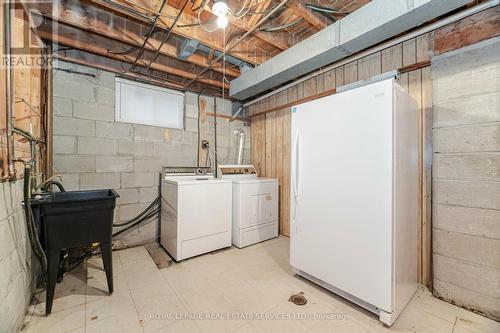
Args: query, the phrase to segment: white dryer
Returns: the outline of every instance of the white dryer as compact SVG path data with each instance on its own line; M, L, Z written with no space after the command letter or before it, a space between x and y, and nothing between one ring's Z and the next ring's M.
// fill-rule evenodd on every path
M160 245L177 261L231 246L232 193L232 184L230 179L216 179L210 168L189 168L165 167L162 172L161 191L160 243Z
M240 248L260 242L278 236L278 229L279 219L278 208L279 196L278 192L279 184L278 180L274 179L257 177L256 168L252 165L219 165L219 177L232 180L233 184L232 205L232 242L236 247Z

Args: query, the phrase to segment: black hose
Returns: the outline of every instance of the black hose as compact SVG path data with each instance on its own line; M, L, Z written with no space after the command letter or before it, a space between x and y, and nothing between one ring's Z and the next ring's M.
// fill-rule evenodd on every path
M39 240L36 230L36 228L30 202L30 194L31 166L28 164L26 164L24 170L24 189L23 187L24 195L24 208L29 239L31 247L36 255L40 262L42 273L42 281L44 281L46 276L47 268L47 258Z
M160 196L158 195L152 203L144 210L135 217L127 221L120 223L113 223L113 227L119 227L127 225L133 223L144 216L150 209L160 201Z
M158 208L153 211L149 213L145 216L138 220L134 223L125 228L118 231L112 235L114 237L124 232L141 223L148 220L156 215L160 212L160 209Z
M42 191L48 191L49 187L52 185L56 185L61 193L66 191L64 187L60 182L54 181L52 179L52 181L45 182L41 188Z

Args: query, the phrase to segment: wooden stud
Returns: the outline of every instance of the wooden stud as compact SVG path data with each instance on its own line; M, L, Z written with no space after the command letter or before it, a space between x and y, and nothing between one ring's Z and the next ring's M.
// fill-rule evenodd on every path
M439 54L461 48L500 35L500 6L496 6L473 15L454 23L439 29L435 32L434 47L435 54Z

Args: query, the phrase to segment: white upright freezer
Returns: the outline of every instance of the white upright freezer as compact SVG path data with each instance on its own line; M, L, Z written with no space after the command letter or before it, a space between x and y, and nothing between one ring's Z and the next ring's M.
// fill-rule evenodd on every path
M391 325L416 291L416 258L418 203L418 119L415 101L400 86L394 76L388 79L364 85L296 106L292 108L291 209L291 239L290 262L297 273L377 314L383 323Z

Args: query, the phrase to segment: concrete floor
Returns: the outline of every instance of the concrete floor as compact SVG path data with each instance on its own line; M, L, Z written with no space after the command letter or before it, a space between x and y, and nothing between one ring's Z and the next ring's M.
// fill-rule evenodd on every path
M289 238L281 237L243 249L235 248L194 258L164 269L158 270L145 248L140 247L114 252L114 273L115 291L112 296L107 296L107 285L100 258L93 258L80 270L67 275L62 283L57 285L52 315L44 317L44 293L36 295L26 315L23 332L104 332L108 333L115 332L273 332L416 332L475 333L500 332L500 323L485 318L434 298L422 286L392 328L385 328L374 315L293 274L288 264L289 248ZM212 319L188 320L180 317L188 315L192 317L204 314L215 316L225 316L240 313L254 316L254 318ZM303 292L309 302L304 306L297 306L288 301L290 295ZM265 320L255 318L264 314L284 317L297 316L297 319ZM330 319L314 319L315 314L330 314ZM167 318L176 314L179 318Z

